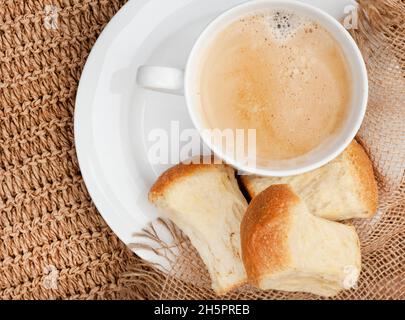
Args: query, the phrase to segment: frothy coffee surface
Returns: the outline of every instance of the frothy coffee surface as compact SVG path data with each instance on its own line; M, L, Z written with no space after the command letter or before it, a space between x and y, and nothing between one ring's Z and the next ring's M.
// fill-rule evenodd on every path
M230 24L216 36L206 51L202 60L199 89L200 106L208 128L257 129L257 160L262 162L291 159L305 154L317 147L341 128L347 114L351 98L351 76L341 48L334 38L318 23L288 11L272 11L246 16Z

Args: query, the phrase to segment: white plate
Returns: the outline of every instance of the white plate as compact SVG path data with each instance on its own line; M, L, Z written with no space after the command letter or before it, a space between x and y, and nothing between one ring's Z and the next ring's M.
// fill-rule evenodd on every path
M132 0L127 3L111 21L102 33L93 48L85 66L80 82L76 101L75 118L75 141L80 167L88 190L97 208L111 228L124 243L129 244L134 241L133 234L140 231L157 218L157 211L147 202L147 192L159 174L168 167L154 166L148 161L147 150L151 143L148 139L148 134L152 129L161 128L169 130L171 121L179 121L181 129L192 127L185 105L184 97L146 91L136 88L135 77L138 66L145 64L184 67L189 52L195 40L206 25L222 12L247 0ZM300 0L325 10L340 21L344 16L344 6L356 3L351 0ZM162 262L150 251L136 250L137 254L146 260L153 262ZM170 241L168 235L164 234L165 240Z

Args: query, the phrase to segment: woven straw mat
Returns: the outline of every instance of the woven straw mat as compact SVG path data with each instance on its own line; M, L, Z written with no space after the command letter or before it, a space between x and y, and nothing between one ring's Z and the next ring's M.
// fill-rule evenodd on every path
M78 167L73 140L73 116L76 92L82 69L89 53L98 36L108 22L126 1L120 0L0 0L0 258L0 299L62 299L118 298L120 289L118 283L119 275L136 259L111 231L96 210L87 192ZM56 11L57 19L52 18Z

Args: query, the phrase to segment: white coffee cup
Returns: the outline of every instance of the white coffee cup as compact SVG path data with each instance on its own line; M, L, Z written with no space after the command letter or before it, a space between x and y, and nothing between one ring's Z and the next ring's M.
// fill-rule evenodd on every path
M367 72L363 58L354 40L345 28L335 19L324 11L304 3L290 0L254 0L237 6L223 13L208 25L197 40L191 52L184 71L176 68L156 66L140 66L137 75L137 84L141 87L152 90L185 95L188 110L194 125L201 135L204 142L216 155L227 163L244 172L254 174L266 176L288 176L300 174L314 170L326 164L334 159L347 148L359 130L365 115L368 95L368 83ZM348 115L344 123L342 130L326 143L305 155L295 159L279 161L278 165L261 167L240 161L226 154L223 149L219 148L209 140L204 137L203 130L207 129L201 116L198 111L198 106L196 94L196 79L199 70L201 57L206 46L219 30L228 25L239 17L254 12L267 9L291 10L302 14L316 21L332 35L340 45L348 63L353 83L353 95Z

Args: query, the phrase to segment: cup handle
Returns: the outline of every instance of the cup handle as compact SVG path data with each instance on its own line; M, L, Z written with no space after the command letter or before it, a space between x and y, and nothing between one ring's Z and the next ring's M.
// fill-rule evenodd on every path
M168 67L154 66L140 66L137 71L137 75L136 80L138 86L146 89L161 92L179 95L184 95L184 71L180 69Z

